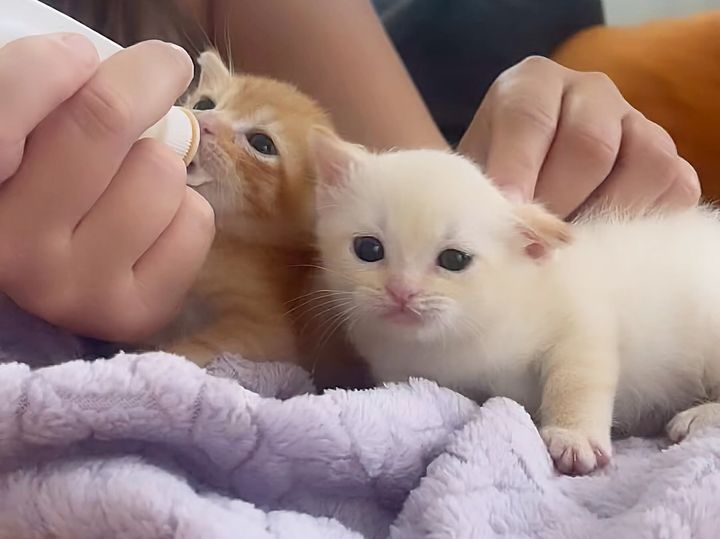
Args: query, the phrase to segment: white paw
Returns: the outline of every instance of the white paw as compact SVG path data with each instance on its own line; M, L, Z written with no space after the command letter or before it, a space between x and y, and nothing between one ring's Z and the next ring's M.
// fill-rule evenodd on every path
M570 475L583 475L608 464L612 451L609 434L603 438L589 436L580 431L553 426L542 428L540 432L557 469L562 473Z
M709 427L720 427L720 403L713 402L699 405L679 413L675 415L666 427L666 431L669 438L674 442L679 442L692 434Z

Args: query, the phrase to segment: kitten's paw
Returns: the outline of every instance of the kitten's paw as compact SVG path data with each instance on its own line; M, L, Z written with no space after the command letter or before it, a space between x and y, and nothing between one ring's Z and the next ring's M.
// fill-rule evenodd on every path
M679 442L692 434L709 427L720 427L720 403L713 402L696 406L675 415L666 426L666 432L671 441L675 442Z
M543 427L540 432L557 469L562 473L570 475L584 475L598 468L606 466L609 462L612 451L609 435L602 440L597 437L591 437L580 431L559 427Z

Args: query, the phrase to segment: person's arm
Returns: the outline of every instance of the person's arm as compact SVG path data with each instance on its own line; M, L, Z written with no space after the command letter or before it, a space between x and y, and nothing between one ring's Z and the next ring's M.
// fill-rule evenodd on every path
M445 142L386 33L370 2L366 0L234 0L184 0L200 20L204 19L221 52L227 50L227 36L236 69L270 76L289 81L317 99L332 115L340 134L349 140L377 149L396 147L446 147Z

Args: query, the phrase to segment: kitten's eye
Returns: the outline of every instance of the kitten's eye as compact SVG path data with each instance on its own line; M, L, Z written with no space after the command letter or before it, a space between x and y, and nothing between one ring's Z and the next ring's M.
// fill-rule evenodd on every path
M274 143L270 137L263 133L252 133L247 135L248 142L256 151L262 154L271 156L278 155L277 149Z
M204 96L197 101L193 107L193 109L200 110L210 110L215 108L216 104L210 97Z
M456 272L460 272L467 268L473 259L472 255L455 249L446 249L439 254L437 260L437 265L449 271Z
M381 242L377 238L370 236L363 236L361 237L356 237L353 241L353 246L355 254L360 260L371 263L379 261L384 258L384 248Z

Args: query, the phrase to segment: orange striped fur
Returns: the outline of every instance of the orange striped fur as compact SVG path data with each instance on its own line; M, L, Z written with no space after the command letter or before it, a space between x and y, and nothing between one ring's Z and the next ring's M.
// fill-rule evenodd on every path
M315 360L308 352L314 346L305 340L306 353L301 356L298 343L301 329L311 317L306 316L313 307L312 295L302 298L311 290L314 273L315 250L313 245L315 176L308 149L308 134L316 126L332 129L330 119L314 101L290 85L266 78L229 73L216 53L203 53L200 58L202 69L198 88L189 95L187 105L192 106L202 99L210 99L216 104L212 110L198 112L199 119L211 112L215 130L212 142L202 141L198 156L189 170L189 182L208 180L195 188L210 201L216 212L217 235L207 262L180 315L152 344L187 357L202 367L221 353L234 353L255 361L276 360L300 362L309 368ZM263 156L248 145L248 134L259 132L269 135L277 148L277 156ZM311 324L310 334L321 335L322 324Z

